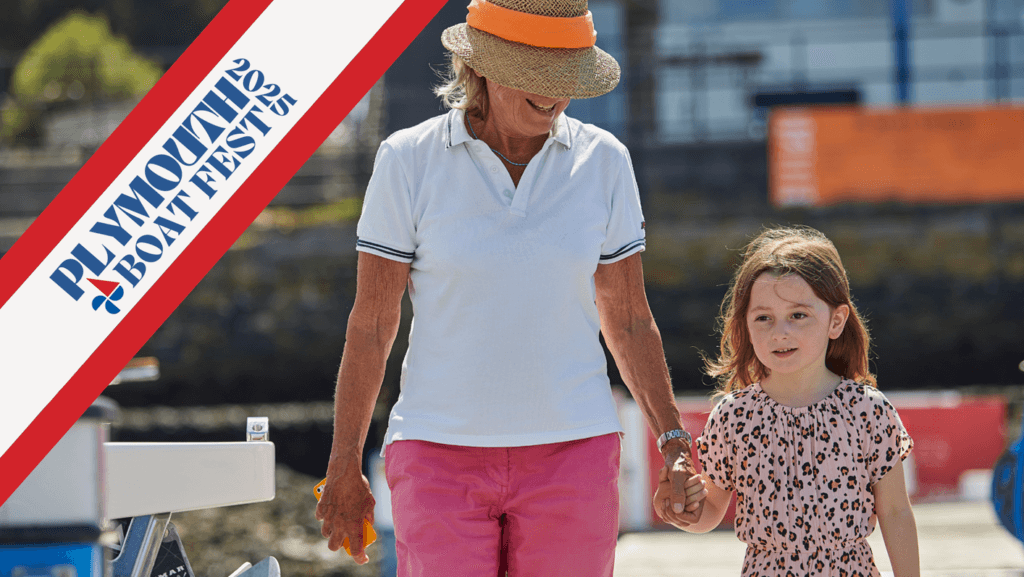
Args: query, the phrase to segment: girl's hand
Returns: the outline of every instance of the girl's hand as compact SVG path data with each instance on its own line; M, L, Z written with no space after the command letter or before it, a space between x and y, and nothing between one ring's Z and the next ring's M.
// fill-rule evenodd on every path
M685 496L686 507L684 511L676 512L672 506L673 488L667 465L659 471L659 482L653 499L656 512L664 521L678 528L683 529L700 520L700 504L708 493L705 482L700 474L693 474L682 482L681 489Z

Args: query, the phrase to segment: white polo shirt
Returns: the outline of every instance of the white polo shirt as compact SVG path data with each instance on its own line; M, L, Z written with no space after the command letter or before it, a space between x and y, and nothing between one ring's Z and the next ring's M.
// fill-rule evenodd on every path
M391 412L385 445L397 440L414 439L464 446L522 446L567 441L621 431L608 379L605 355L599 341L600 322L595 302L594 273L600 263L612 263L645 249L645 231L634 174L626 148L608 132L561 115L539 153L532 158L517 187L499 159L483 141L473 139L465 128L463 111L454 110L388 137L379 148L357 229L357 250L411 264L410 294L414 316L402 372L400 397Z

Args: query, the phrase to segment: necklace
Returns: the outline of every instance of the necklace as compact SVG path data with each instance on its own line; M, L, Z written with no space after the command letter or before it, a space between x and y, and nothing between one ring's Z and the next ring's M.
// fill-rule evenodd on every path
M517 163L510 160L500 152L493 148L489 147L492 151L508 163L515 166L523 167L528 166L528 163ZM474 138L480 140L475 133L475 131L472 126L472 122L470 120L467 115L466 121Z

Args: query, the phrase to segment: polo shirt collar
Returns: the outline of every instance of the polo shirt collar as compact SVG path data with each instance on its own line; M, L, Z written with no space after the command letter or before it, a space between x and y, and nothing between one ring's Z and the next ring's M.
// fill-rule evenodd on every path
M475 139L469 133L465 124L465 110L453 109L448 114L446 120L446 149ZM561 144L567 149L571 149L572 141L569 125L564 112L555 119L551 135L553 139Z
M446 148L450 148L456 145L473 140L466 127L465 122L465 110L453 109L448 114L446 120Z
M571 132L569 128L569 124L563 111L556 119L552 131L552 136L556 142L558 142L563 145L566 149L571 149L572 143Z

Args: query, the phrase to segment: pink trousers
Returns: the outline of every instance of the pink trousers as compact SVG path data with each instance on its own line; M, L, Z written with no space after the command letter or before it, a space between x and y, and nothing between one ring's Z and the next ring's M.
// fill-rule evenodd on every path
M508 549L507 566L509 577L563 577L567 576L612 577L618 526L618 480L620 441L616 433L576 441L523 447L499 448L463 447L411 440L393 442L386 450L385 469L391 493L398 562L398 577L497 577L503 529Z

